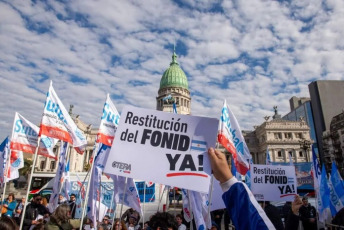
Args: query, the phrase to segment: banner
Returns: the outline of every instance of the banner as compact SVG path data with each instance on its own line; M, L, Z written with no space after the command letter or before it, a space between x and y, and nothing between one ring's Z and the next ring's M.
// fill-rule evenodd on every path
M14 119L14 123L12 133L11 144L10 146L11 150L22 151L22 152L34 154L37 146L38 139L39 127L35 125L23 117L23 116L16 112ZM39 145L38 154L43 156L52 158L56 160L58 159L53 152L53 149L56 144L58 140L44 136L42 135L41 140Z
M149 186L145 186L146 182L136 182L136 186L139 197L141 203L147 203L154 202L156 198L155 195L155 185L154 183Z
M245 175L249 168L248 160L252 158L243 136L239 125L234 115L231 111L227 105L225 100L222 110L218 133L218 142L231 153L234 159L235 165L237 170L240 174Z
M0 148L0 182L1 186L3 186L5 181L5 175L6 165L9 155L9 141L7 136L4 141L1 143Z
M295 170L294 166L285 166L263 165L256 165L252 164L250 174L251 172L251 190L255 197L259 201L293 201L294 197L297 193L296 186L296 181Z
M71 143L75 149L78 153L82 154L86 145L87 145L87 141L83 133L79 129L74 122L67 111L52 87L52 82L51 82L45 103L43 115L40 127L40 131L39 136L44 135L61 140L65 142Z
M148 181L207 193L209 188L211 172L207 151L208 147L215 147L216 136L218 123L218 119L175 114L152 110L138 108L130 106L126 106L123 110L114 142L113 146L107 159L104 171L106 173Z
M120 116L115 106L112 102L109 96L109 94L107 94L106 102L105 103L103 108L103 112L99 129L97 137L97 141L109 146L112 146L112 144L117 128L119 122Z

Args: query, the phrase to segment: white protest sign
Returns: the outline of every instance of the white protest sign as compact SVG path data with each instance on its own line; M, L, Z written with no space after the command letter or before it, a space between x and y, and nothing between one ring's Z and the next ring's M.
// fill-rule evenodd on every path
M104 169L105 173L118 175L178 187L201 192L208 193L211 174L211 169L207 151L208 147L215 147L218 124L218 120L214 118L209 118L169 113L153 110L143 109L130 106L125 106L121 114L121 117L114 141Z
M295 172L295 166L265 165L256 165L252 164L251 167L251 190L257 200L262 201L293 201L294 197L297 193L296 188L297 188L297 184Z

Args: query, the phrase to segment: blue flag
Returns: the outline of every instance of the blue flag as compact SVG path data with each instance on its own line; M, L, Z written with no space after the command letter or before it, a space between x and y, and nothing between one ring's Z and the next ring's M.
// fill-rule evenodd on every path
M344 204L344 187L342 181L342 179L339 173L336 165L334 161L332 162L331 177L331 182L333 186L335 192L339 198L342 204Z
M326 211L330 209L330 190L328 186L327 176L325 166L323 163L322 168L320 181L319 190L320 196L319 211L319 219L323 222L325 221L328 215Z

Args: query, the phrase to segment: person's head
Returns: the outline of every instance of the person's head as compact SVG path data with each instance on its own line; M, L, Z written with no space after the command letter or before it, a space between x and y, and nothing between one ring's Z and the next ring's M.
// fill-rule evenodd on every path
M41 195L39 194L34 194L32 199L32 203L36 204L40 204L40 203L42 199Z
M59 196L59 200L63 200L64 199L63 195L60 194Z
M22 197L21 202L24 203L25 203L25 199L26 201L25 197Z
M129 225L130 224L136 225L137 223L137 219L135 215L131 215L129 218L128 223L129 221Z
M178 226L182 224L183 219L181 214L177 214L176 217L176 219Z
M76 195L75 194L71 194L70 197L70 201L76 201Z
M302 200L303 205L306 206L308 205L308 197L303 197Z
M68 221L71 218L70 207L68 204L63 204L58 206L51 216L51 218L54 222L59 223L64 223Z
M108 225L110 222L110 217L107 215L105 215L103 219L103 223Z
M15 197L13 193L9 193L8 198L9 201L11 201L15 200Z
M31 229L34 230L44 230L45 223L44 225L44 223L40 223L36 225Z
M152 216L149 222L149 226L150 226L152 230L177 230L178 228L178 226L177 221L176 221L174 216L166 212L157 212L156 214Z
M19 230L19 226L17 225L13 219L5 215L2 215L0 219L0 229L5 230Z
M116 219L114 222L113 230L127 230L127 229L126 225L124 221L119 219Z

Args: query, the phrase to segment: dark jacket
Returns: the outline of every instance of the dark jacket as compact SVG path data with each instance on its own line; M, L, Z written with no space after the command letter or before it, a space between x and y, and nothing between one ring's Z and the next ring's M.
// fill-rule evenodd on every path
M316 213L316 209L312 206L309 204L306 206L301 206L301 208L299 210L300 216L303 226L304 230L316 230L317 228L316 220L317 218ZM313 223L311 222L310 221L311 218L314 218L315 220Z
M23 230L28 230L30 227L33 220L36 220L37 216L40 215L44 216L44 215L49 213L47 209L43 205L34 203L31 203L27 205L24 218L23 226Z
M285 221L285 230L297 230L299 226L299 216L294 214L292 211L290 211Z
M265 212L268 217L276 229L277 230L284 230L283 221L282 223L281 217L279 213L279 210L274 206L270 204L267 204L264 209Z

